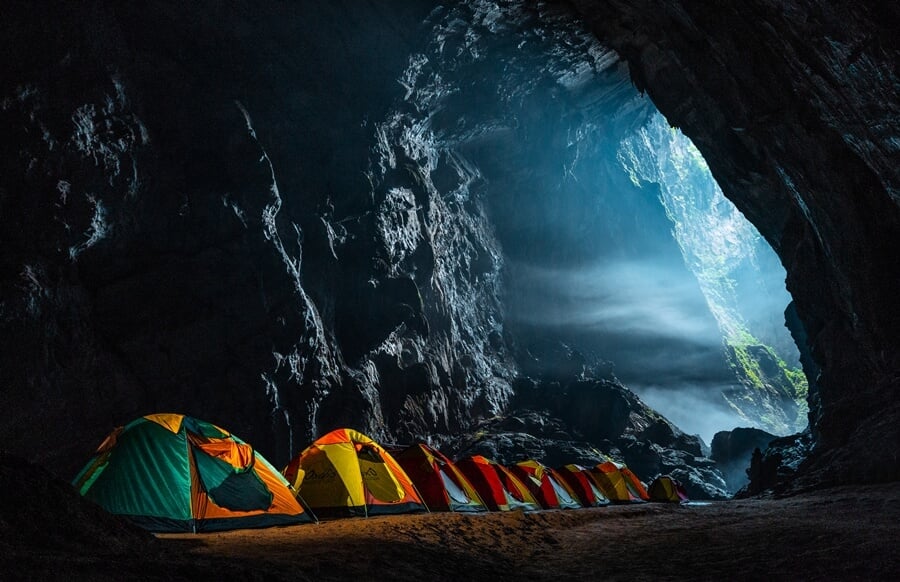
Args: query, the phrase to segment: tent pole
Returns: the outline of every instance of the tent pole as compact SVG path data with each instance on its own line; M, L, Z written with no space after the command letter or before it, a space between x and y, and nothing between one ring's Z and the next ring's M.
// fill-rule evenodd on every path
M426 502L424 498L419 491L412 479L410 477L409 482L415 492L419 498L422 504L425 508L427 513L432 513ZM448 506L449 508L449 503Z

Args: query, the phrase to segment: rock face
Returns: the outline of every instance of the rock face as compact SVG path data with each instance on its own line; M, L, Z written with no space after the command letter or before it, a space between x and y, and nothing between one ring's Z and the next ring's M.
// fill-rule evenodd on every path
M394 82L413 49L403 30L416 30L431 8L413 3L384 12L374 5L359 13L351 3L310 8L271 6L261 9L247 4L222 13L213 2L174 7L158 3L144 11L101 1L88 7L67 7L48 22L45 6L4 7L3 41L10 84L3 87L3 182L0 197L5 222L2 273L3 405L16 412L1 427L8 447L38 459L60 461L59 473L68 475L111 427L148 412L173 409L216 421L284 462L315 433L349 423L377 436L404 426L403 407L413 407L420 423L445 431L483 411L495 411L509 395L509 365L487 339L492 283L484 283L484 301L465 274L454 280L456 259L489 255L490 248L457 248L476 243L461 230L472 219L438 208L420 233L406 194L375 193L365 175L373 140L359 120L385 114L400 89ZM449 237L438 245L424 244L412 259L435 276L435 287L420 289L411 277L390 272L378 248L402 252L405 232L418 241L429 225ZM344 15L353 13L378 25L347 28ZM378 44L379 60L362 68L360 55ZM330 49L343 34L355 35L338 54ZM463 292L470 302L431 300ZM446 310L484 304L487 308L458 314ZM336 101L316 83L350 97ZM356 84L367 87L366 95L353 96ZM396 391L378 393L384 383Z
M811 438L817 454L806 472L837 466L836 480L895 478L900 460L876 458L872 440L897 438L899 407L890 397L897 382L900 309L892 299L899 271L892 244L900 232L898 194L896 41L894 8L833 9L827 4L754 2L713 8L697 3L588 2L430 2L270 4L198 2L137 7L101 0L82 6L39 2L0 8L0 46L6 56L0 98L0 213L3 251L0 257L0 401L9 413L0 425L4 445L69 476L109 429L138 415L169 410L195 415L228 427L281 463L315 435L344 424L393 440L469 433L484 419L524 410L617 448L629 463L660 471L679 464L706 471L699 444L644 407L602 370L576 365L561 379L521 380L530 341L528 326L506 326L507 236L525 221L506 220L497 208L526 208L524 194L586 175L576 162L647 118L650 104L636 97L620 59L580 28L570 6L630 62L633 79L698 144L726 193L756 225L784 262L795 301L792 334L809 342L804 370L822 370L810 391ZM567 131L543 134L533 130L549 111ZM610 426L593 426L586 413L609 414ZM610 219L610 241L632 228ZM535 142L565 154L544 160ZM522 168L510 182L498 179L511 164ZM520 260L547 251L533 244ZM506 80L490 89L482 80L495 76Z
M70 475L110 428L142 414L172 409L213 421L240 435L280 464L320 433L346 424L391 441L454 434L507 409L518 373L517 343L504 326L502 211L522 205L513 200L489 202L537 177L550 184L562 169L555 161L491 186L480 166L498 176L542 153L543 99L557 99L554 112L570 125L550 135L573 176L579 153L596 147L604 129L614 137L643 120L652 107L632 89L622 63L587 34L570 15L511 3L470 2L437 10L417 1L385 11L380 5L250 6L221 11L212 1L176 7L161 3L140 9L99 1L88 10L69 6L49 25L40 3L8 11L3 37L13 86L4 87L1 112L5 127L1 203L8 224L2 274L3 400L16 413L0 426L7 445ZM611 111L629 113L595 124L584 140L576 135L585 114L601 120ZM503 81L502 92L486 97L495 77ZM519 138L538 145L512 149ZM512 54L508 72L496 70Z
M21 458L0 452L0 484L5 492L0 505L0 547L4 552L4 558L22 548L32 548L47 553L68 553L73 556L84 555L124 561L128 556L145 555L150 559L161 556L161 549L153 536L122 518L110 515L91 502L83 499L65 482L54 476L47 470L32 464ZM29 556L33 561L40 556Z
M670 123L681 128L702 152L726 194L759 229L779 255L788 273L787 285L806 332L812 356L822 371L810 393L810 418L815 460L806 471L811 475L826 469L832 482L900 478L900 460L895 452L885 457L873 443L900 443L896 393L900 363L900 305L893 298L900 272L893 245L900 234L900 147L894 137L900 117L897 37L892 32L900 22L900 13L895 5L800 1L785 3L762 0L726 6L687 1L667 3L577 0L572 3L598 34L628 60L636 85L648 92Z
M714 460L724 477L729 491L736 492L747 484L749 480L747 472L755 450L763 451L767 449L770 442L776 439L776 435L755 428L736 428L731 431L723 431L716 434L712 440L710 457Z
M807 408L798 405L798 400L807 395L807 389L798 394L798 387L807 388L805 377L799 370L789 368L770 346L752 343L744 344L726 345L726 354L732 367L743 380L743 389L728 391L725 396L728 401L741 410L747 418L759 419L759 424L782 434L788 434L804 427Z
M813 443L809 430L798 434L776 439L770 442L765 450L755 449L751 456L750 465L746 472L750 482L734 494L739 498L769 493L782 494L803 487L816 487L827 483L817 482L809 478L810 465L817 460L811 455ZM858 482L864 481L865 477L857 477ZM837 471L845 467L835 467Z

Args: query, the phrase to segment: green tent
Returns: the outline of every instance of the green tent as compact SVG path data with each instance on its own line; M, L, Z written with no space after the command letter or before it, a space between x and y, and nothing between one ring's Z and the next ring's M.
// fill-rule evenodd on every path
M126 516L146 529L157 532L188 531L210 531L302 523L311 521L280 474L247 444L215 425L179 414L159 414L145 416L117 429L106 438L92 458L74 480L75 487L84 497L95 502L111 513Z

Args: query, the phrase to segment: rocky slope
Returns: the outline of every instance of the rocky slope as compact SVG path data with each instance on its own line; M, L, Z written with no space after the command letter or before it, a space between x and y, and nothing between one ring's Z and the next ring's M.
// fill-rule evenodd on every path
M627 388L612 381L578 381L546 383L524 380L517 385L517 398L503 415L479 423L473 432L458 436L447 443L446 448L458 457L477 454L508 464L533 458L553 467L574 463L589 467L610 459L627 464L647 484L660 475L671 475L684 485L691 499L726 499L729 491L721 469L709 456L698 436L685 434L666 419L648 407Z

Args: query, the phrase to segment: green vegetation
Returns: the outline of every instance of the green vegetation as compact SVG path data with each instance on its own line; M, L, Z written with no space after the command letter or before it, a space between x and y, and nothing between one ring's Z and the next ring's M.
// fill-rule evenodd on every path
M729 363L736 374L739 378L746 379L754 387L760 390L765 390L764 382L761 377L761 372L759 368L759 362L748 353L748 344L733 344L729 343L728 346Z
M725 341L727 361L742 387L727 388L722 394L733 409L750 423L759 423L770 431L782 434L802 429L806 419L808 383L802 371L788 366L782 355L791 361L790 338L786 330L774 328L767 323L776 316L774 310L781 310L792 299L783 288L784 275L772 250L748 221L723 195L698 148L660 116L655 116L641 131L639 136L625 140L617 155L635 185L651 182L659 185L658 197L671 223L685 263L694 274ZM756 301L747 300L758 284Z
M802 369L798 368L789 368L783 361L779 360L780 364L785 375L792 384L795 391L795 400L798 405L798 419L806 418L809 412L808 398L808 380Z
M745 330L741 330L726 342L726 352L729 363L736 376L746 385L754 389L747 397L751 406L756 409L760 419L767 428L777 432L782 427L787 430L800 430L808 412L807 396L808 392L808 380L801 369L789 367L784 360L777 355L772 348L760 342ZM782 415L774 414L772 398L792 400L797 404L797 419L775 418Z

